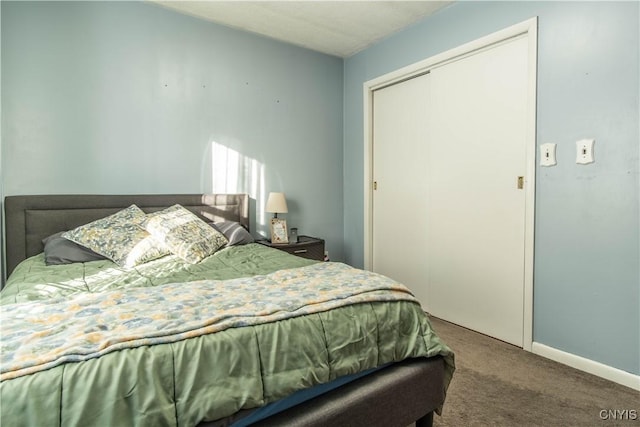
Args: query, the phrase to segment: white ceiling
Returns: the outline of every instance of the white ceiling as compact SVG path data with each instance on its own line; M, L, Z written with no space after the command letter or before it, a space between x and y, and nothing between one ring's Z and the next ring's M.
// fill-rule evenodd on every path
M247 31L331 55L346 58L454 2L448 1L417 0L409 1L385 1L369 0L347 1L309 0L272 1L218 0L200 1L180 0L148 0L170 9L230 27Z

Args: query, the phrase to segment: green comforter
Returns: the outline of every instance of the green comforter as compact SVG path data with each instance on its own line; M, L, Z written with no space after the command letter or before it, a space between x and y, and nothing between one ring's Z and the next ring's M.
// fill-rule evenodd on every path
M292 268L310 265L316 262L302 258L290 256L282 251L270 250L259 244L250 244L239 246L233 246L219 251L197 264L187 264L175 256L169 256L131 268L122 268L107 260L63 265L45 266L43 253L26 260L15 268L0 295L0 304L40 300L59 296L67 297L77 293L95 292L136 287L150 287L175 282L183 282L208 279L230 279L260 274L267 274L283 268Z
M445 356L451 376L454 361L448 348L436 337L419 305L398 285L388 279L343 265L318 264L255 244L225 249L196 265L187 265L170 256L131 270L118 269L106 261L45 268L41 254L20 264L0 295L3 317L2 380L0 387L1 425L196 425L199 421L220 419L243 409L255 408L284 397L296 391L346 375L410 357Z

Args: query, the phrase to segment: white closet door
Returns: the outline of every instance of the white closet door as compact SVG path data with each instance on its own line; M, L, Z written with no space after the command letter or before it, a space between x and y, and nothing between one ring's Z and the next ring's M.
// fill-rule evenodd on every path
M390 277L408 286L420 301L426 300L427 259L425 239L427 231L426 213L428 184L426 167L427 133L426 123L430 115L429 107L430 103L429 95L430 77L426 74L407 81L377 90L373 93L373 175L377 188L373 193L372 220L372 270Z
M427 308L431 314L519 346L523 345L523 316L525 244L525 191L518 188L518 176L524 176L526 165L526 118L528 67L528 43L526 37L509 41L431 70L431 95L433 103L429 124L431 144L427 167L429 187L428 196L428 248L430 269Z

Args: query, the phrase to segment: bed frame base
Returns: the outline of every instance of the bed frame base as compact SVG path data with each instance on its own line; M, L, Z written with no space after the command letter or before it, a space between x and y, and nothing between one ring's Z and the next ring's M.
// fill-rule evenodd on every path
M433 425L433 412L444 403L444 360L440 356L432 358L409 359L378 371L375 375L366 376L331 391L251 425L262 427L327 427L405 427L413 423L419 427L429 427ZM209 423L202 423L198 427L228 426L239 418L233 418Z

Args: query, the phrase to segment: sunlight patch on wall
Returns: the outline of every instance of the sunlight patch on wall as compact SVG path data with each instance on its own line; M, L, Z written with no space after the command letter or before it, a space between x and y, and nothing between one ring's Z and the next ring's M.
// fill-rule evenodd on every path
M247 193L251 199L256 200L256 230L251 230L255 234L266 235L268 230L264 207L266 200L264 184L265 168L263 164L255 159L246 156L220 143L213 141L211 145L212 187L213 193Z

